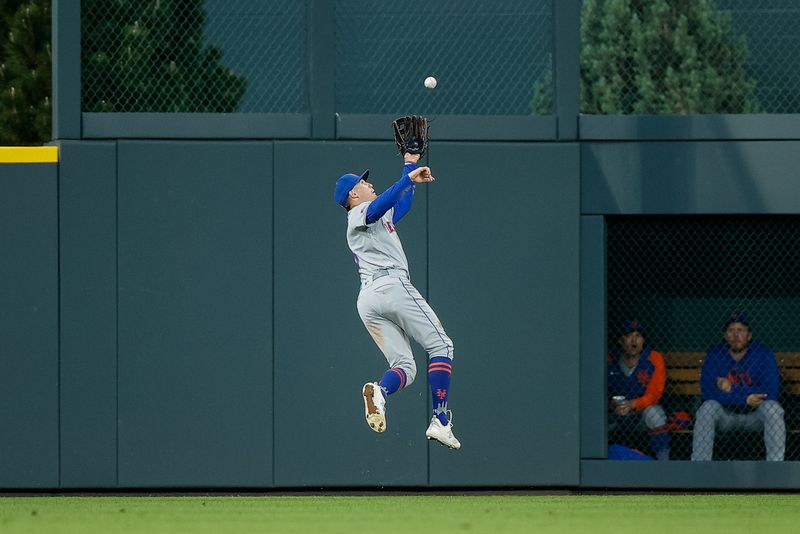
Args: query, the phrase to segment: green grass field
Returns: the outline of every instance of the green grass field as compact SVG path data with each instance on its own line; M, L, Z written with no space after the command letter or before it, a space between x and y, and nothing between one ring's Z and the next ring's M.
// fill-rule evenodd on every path
M518 533L701 534L705 533L744 534L790 533L800 531L800 495L787 494L619 495L418 495L397 495L345 496L202 496L180 497L158 496L111 496L91 497L67 496L0 497L0 530L3 534L24 533L273 533L380 533L442 534L453 533Z

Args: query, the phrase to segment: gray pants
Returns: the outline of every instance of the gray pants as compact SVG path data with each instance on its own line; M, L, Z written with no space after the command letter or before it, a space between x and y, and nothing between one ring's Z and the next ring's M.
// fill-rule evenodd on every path
M375 342L383 353L390 367L400 368L405 372L408 386L413 382L416 375L416 369L409 337L421 345L430 357L439 356L453 358L453 343L445 332L439 319L419 292L407 279L391 276L385 276L363 286L359 294L357 306L360 317Z
M716 431L745 430L759 432L763 432L766 451L766 461L783 461L785 450L785 440L786 434L783 409L777 401L764 401L755 411L745 414L738 414L727 411L718 401L708 400L703 403L697 412L694 427L692 457L693 461L705 461L712 460L715 436Z

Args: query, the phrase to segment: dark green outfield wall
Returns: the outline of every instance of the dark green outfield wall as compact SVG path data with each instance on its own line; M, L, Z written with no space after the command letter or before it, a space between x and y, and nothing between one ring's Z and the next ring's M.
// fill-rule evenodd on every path
M772 467L760 462L657 466L606 461L603 405L604 289L604 215L652 213L795 213L798 141L733 142L437 142L427 157L438 181L418 189L414 209L400 225L414 280L439 314L456 345L452 406L463 449L455 453L424 441L429 402L424 378L390 400L388 433L376 435L364 425L359 386L382 373L385 363L356 314L357 275L344 239L345 212L332 201L332 184L339 173L369 168L379 190L399 177L399 159L389 141L61 141L59 164L0 165L1 243L4 251L0 281L3 345L0 397L0 488L220 488L548 486L796 487L800 474L794 462Z
M332 184L342 172L370 168L378 189L398 179L402 163L388 142L62 142L60 166L1 166L4 248L13 253L3 265L5 348L16 356L4 359L0 405L13 408L4 412L1 457L0 487L234 487L578 485L578 340L574 333L578 304L578 146L574 144L497 144L477 150L470 143L438 143L428 159L438 178L432 186L420 187L413 210L400 226L415 281L442 318L457 347L452 402L463 450L454 454L423 439L429 415L424 353L417 351L420 381L391 399L389 432L377 436L364 425L360 385L381 375L386 363L359 321L355 307L359 281L344 239L345 212L332 201ZM561 411L541 400L560 397Z
M344 212L332 202L332 183L341 173L369 168L380 190L399 176L399 160L386 128L395 115L373 115L383 109L338 99L346 73L337 67L335 3L309 0L305 8L301 79L308 94L302 112L224 113L89 113L82 109L82 69L80 2L53 0L53 137L60 147L60 164L0 165L0 488L271 488L473 486L736 488L800 488L800 468L793 462L646 463L605 461L606 217L645 214L798 214L800 120L797 115L593 116L580 115L580 3L539 2L551 6L553 82L554 106L551 115L436 115L429 161L438 180L419 189L413 210L400 225L414 280L439 314L456 345L452 406L463 447L457 454L424 441L429 401L423 377L389 404L389 432L377 436L364 425L359 390L365 380L377 378L386 364L359 321L354 305L359 283L344 239ZM518 84L493 84L492 99ZM427 98L397 113L424 112ZM488 67L512 65L508 56Z
M57 487L59 482L59 352L58 186L56 166L51 164L0 164L0 249L2 256L0 263L0 350L2 365L0 369L0 485L7 487L25 487L36 488Z

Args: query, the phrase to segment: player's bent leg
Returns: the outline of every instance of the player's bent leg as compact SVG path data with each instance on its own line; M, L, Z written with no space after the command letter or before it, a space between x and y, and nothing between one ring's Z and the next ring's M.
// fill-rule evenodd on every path
M408 336L393 322L382 316L372 304L372 299L366 297L358 301L358 310L362 321L376 344L384 355L389 365L389 370L385 372L380 382L369 382L362 387L362 396L364 400L367 423L371 429L377 432L384 432L387 426L385 400L387 396L412 383L416 373L416 367Z

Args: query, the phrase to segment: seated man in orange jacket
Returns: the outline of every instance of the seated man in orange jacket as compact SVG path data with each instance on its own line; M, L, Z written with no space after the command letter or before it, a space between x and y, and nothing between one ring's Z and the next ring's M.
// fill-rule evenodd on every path
M644 327L637 319L624 321L618 349L613 350L608 359L607 368L608 378L607 383L610 402L609 430L632 429L643 424L649 430L651 447L658 460L669 460L670 440L665 412L659 403L664 390L666 379L666 370L662 354L646 346L644 340Z

